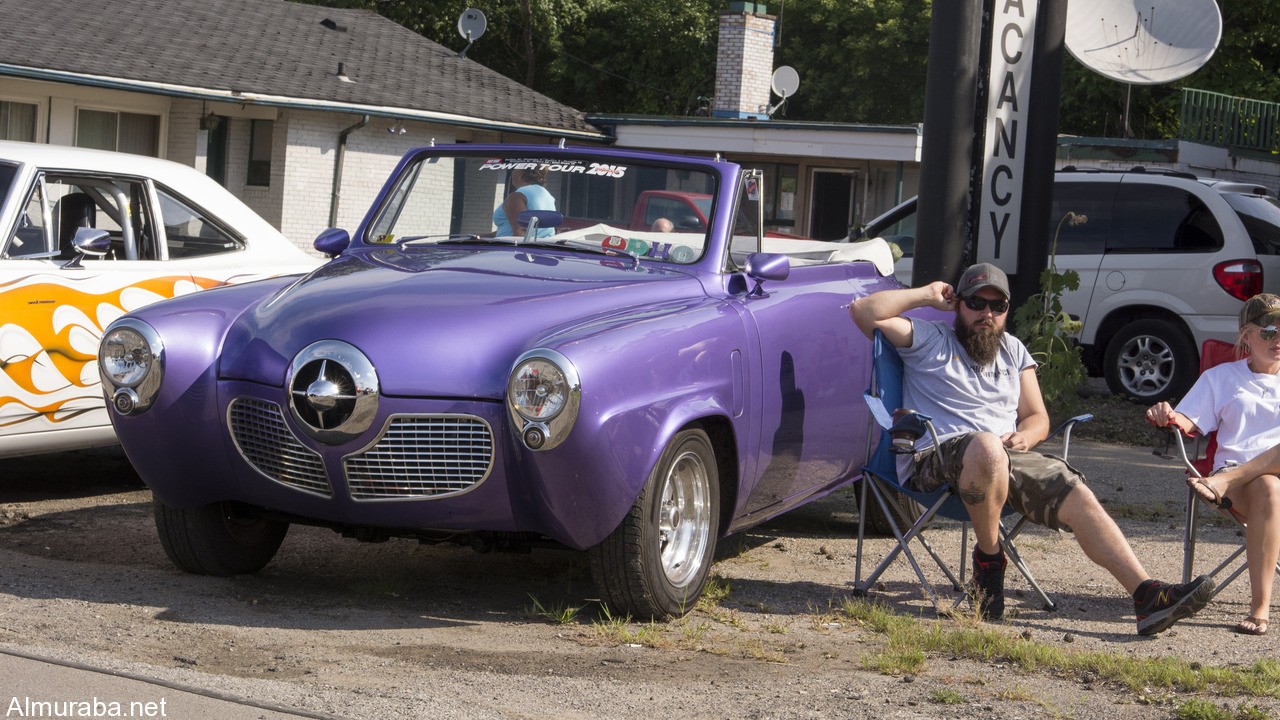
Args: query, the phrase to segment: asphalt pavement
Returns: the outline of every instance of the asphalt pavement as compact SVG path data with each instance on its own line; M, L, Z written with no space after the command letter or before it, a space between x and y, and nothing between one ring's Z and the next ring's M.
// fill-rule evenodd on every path
M42 718L61 717L83 717L162 718L177 720L216 718L220 720L283 720L302 717L330 719L336 716L295 709L220 692L52 658L46 658L10 650L0 650L0 699L5 711L4 717Z

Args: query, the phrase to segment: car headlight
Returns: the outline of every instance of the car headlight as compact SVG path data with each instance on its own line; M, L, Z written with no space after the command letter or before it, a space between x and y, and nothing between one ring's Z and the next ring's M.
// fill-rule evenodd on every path
M124 318L109 327L104 335L99 349L98 362L101 377L109 403L121 414L128 415L143 411L149 407L158 393L164 374L164 347L159 335L150 325L132 318Z
M572 363L558 352L546 349L537 349L525 353L517 361L509 377L507 389L508 409L514 425L524 445L532 450L548 450L561 443L573 425L577 415L581 390L578 375Z

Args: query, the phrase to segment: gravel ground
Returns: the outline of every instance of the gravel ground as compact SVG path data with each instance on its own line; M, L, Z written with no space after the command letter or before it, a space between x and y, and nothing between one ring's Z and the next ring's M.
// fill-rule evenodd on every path
M856 519L853 492L845 490L723 544L716 568L718 599L669 624L630 624L609 618L595 602L583 555L561 550L481 555L464 548L419 545L405 540L365 545L317 528L293 528L276 560L256 576L222 579L184 575L169 564L154 535L148 494L118 450L99 450L0 462L0 647L293 707L309 715L360 718L832 718L1014 718L1046 717L1168 718L1191 696L1157 688L1138 692L1087 676L1016 669L1003 662L932 656L912 675L888 675L866 669L863 662L884 647L884 637L840 612L854 577ZM1033 528L1021 542L1022 550L1061 609L1049 613L1033 602L1020 578L1010 579L1010 618L994 627L1055 648L1145 658L1169 655L1213 666L1238 666L1277 657L1276 637L1244 638L1227 630L1246 610L1247 582L1237 581L1200 615L1153 639L1135 635L1131 604L1114 581L1088 562L1070 537ZM1177 468L1142 449L1076 442L1071 456L1113 512L1151 573L1174 580L1180 573L1183 488ZM899 561L874 598L945 630L964 621L936 620ZM1238 541L1233 528L1211 527L1200 549L1205 556ZM1199 697L1234 708L1244 702L1276 717L1277 698ZM888 550L889 541L879 537L868 544L868 560ZM958 539L956 528L943 528L937 545Z

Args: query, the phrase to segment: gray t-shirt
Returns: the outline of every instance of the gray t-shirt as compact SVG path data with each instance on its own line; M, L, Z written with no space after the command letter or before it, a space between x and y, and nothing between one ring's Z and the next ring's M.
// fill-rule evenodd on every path
M905 407L930 416L940 439L976 431L986 431L1002 435L1016 430L1022 370L1037 366L1022 342L1008 332L1004 334L997 356L990 366L981 367L972 362L950 323L912 319L913 339L911 347L897 349L904 362L903 398ZM930 447L933 440L925 435L916 443L916 451ZM900 479L905 480L902 467L900 462Z

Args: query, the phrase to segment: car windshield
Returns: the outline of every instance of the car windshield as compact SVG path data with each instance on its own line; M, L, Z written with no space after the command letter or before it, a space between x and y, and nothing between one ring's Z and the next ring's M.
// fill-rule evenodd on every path
M624 253L646 260L683 264L696 262L703 254L714 207L716 176L691 165L659 164L601 155L551 156L525 155L502 157L460 154L428 155L406 167L371 224L365 241L372 244L491 243L524 243L527 227L521 219L521 211L556 211L561 219L541 216L528 241L596 252Z
M1240 217L1255 247L1255 251L1261 254L1274 255L1280 254L1280 202L1269 196L1228 193L1223 195Z

